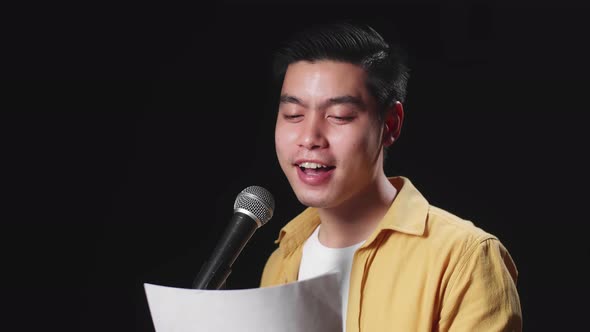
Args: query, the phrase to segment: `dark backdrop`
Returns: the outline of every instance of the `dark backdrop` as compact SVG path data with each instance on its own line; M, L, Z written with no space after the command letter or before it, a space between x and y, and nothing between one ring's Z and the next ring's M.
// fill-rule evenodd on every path
M275 161L273 134L277 96L271 85L270 62L272 52L288 33L306 24L336 19L365 20L388 38L398 37L407 50L412 71L405 108L407 117L400 141L391 150L388 175L407 175L432 203L472 221L501 239L517 263L525 330L577 330L586 324L588 287L585 201L587 197L582 162L587 151L585 118L588 81L588 11L579 4L520 5L461 2L404 2L394 4L349 2L238 5L233 4L183 6L159 3L113 4L59 4L31 5L5 12L13 18L6 24L3 98L10 113L3 112L3 158L7 213L3 221L4 299L9 300L9 316L21 330L55 329L62 331L154 331L143 289L144 282L187 288L231 216L234 197L249 184L267 187L277 200L274 218L256 233L238 259L228 282L231 289L257 287L265 260L282 225L302 210Z

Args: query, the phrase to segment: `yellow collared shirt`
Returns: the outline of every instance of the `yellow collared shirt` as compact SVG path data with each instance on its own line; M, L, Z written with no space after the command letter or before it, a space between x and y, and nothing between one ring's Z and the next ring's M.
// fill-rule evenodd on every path
M430 205L406 177L394 177L389 179L398 190L396 198L376 229L355 253L351 273L346 328L346 332L411 331L522 331L522 318L519 297L516 289L517 269L507 250L496 237L476 227L470 222ZM261 287L284 284L296 281L304 243L320 222L316 208L308 208L283 227L276 242L279 246L268 259L261 280Z

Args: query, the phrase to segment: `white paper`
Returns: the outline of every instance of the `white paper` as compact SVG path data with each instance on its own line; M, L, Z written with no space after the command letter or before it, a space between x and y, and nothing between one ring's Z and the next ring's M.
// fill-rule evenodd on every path
M239 290L200 290L168 287L145 283L144 286L153 323L157 332L233 332L240 331L275 332L342 332L341 297L338 284L338 274L331 273L322 276L278 286Z

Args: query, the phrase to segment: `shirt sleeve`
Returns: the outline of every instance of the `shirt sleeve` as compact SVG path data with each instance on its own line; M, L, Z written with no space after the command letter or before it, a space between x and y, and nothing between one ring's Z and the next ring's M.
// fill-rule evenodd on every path
M442 304L439 326L439 331L522 331L522 317L519 297L516 289L517 271L516 267L506 248L495 237L476 242L466 253L462 262L449 282Z

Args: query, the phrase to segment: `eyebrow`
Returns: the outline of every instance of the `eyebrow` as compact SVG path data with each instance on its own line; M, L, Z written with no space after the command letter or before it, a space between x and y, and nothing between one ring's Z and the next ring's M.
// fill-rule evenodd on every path
M365 104L361 98L349 95L343 95L345 96L340 96L332 98L331 97L328 101L321 105L322 109L333 105L346 104L351 104L361 109L365 109Z
M294 96L286 94L282 94L280 97L280 103L283 104L295 104L300 106L307 107L300 99Z
M351 104L365 110L366 106L361 98L349 95L342 95L344 96L339 96L328 99L327 101L321 104L319 108L322 109L335 105L346 104ZM286 103L295 104L303 107L307 107L307 105L297 97L287 94L282 94L280 97L280 103Z

